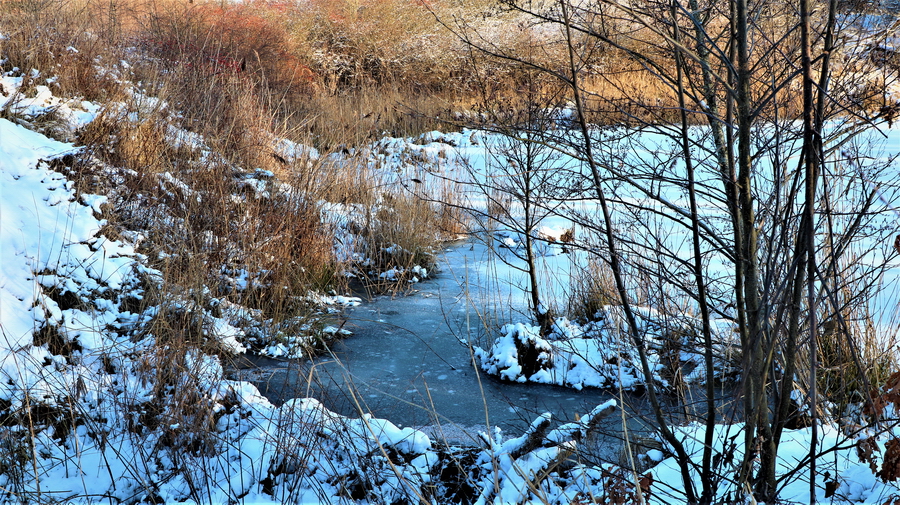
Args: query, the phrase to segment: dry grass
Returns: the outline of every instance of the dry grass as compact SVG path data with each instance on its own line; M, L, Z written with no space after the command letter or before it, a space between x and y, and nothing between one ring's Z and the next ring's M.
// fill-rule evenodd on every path
M156 8L143 22L142 29L135 34L140 46L159 60L167 72L181 74L174 81L189 88L208 87L203 101L228 103L232 97L221 88L222 81L248 81L265 91L267 105L284 125L310 135L316 147L327 150L341 146L359 146L387 132L396 135L412 135L438 127L437 117L457 105L465 63L445 49L453 44L448 34L436 34L437 24L433 16L415 2L396 0L387 2L310 2L298 5L259 2L224 6L218 3L184 4L175 8ZM177 102L189 116L195 107L206 113L212 103Z
M817 371L818 391L832 402L841 406L865 401L867 392L884 383L897 367L896 359L892 352L884 351L896 347L895 337L886 335L876 322L876 317L867 310L865 304L857 305L846 305L841 314L833 313L820 316L817 339L818 360L820 367ZM855 297L849 287L837 295L843 304ZM797 375L808 375L808 367L803 367L807 370ZM801 358L800 363L808 362L808 352L805 361Z
M325 151L365 145L386 135L397 137L414 136L427 131L447 128L452 111L458 107L458 100L450 91L447 95L439 94L418 93L403 84L388 83L359 88L336 94L319 93L297 105L296 114L293 121L299 128L308 133L314 146Z
M117 40L104 39L92 17L114 14L130 21L121 24L138 31L144 26L132 17L140 12L158 16L159 10L137 8L123 2L119 13L110 13L91 3L57 2L40 4L4 4L2 52L6 57L4 70L36 68L42 80L57 75L56 95L79 96L109 103L92 123L77 133L77 142L86 148L67 168L82 189L109 194L107 235L129 230L145 234L140 250L162 271L169 295L190 299L200 307L214 298L228 299L262 311L263 318L290 319L304 309L298 299L309 289L331 288L338 279L329 230L320 221L316 193L279 189L275 175L290 183L308 159L286 161L276 155L276 139L291 134L276 127L280 123L272 106L273 99L262 81L242 72L219 72L216 66L201 65L203 51L197 49L192 65L183 52L177 65L155 53L150 60L134 60L127 74L109 75L103 62L114 62L125 50ZM178 342L178 347L203 345L196 335L181 335L192 325L159 323L154 325L158 337ZM250 289L223 282L223 269L245 275L253 280ZM120 79L141 79L143 94L132 93ZM187 26L196 20L177 10ZM182 143L173 138L173 128L181 129ZM171 9L182 9L182 4L171 4ZM208 47L226 47L221 41ZM154 3L156 9L166 4Z
M307 309L301 299L308 289L333 289L342 285L329 226L321 221L318 202L387 203L366 217L364 252L375 263L373 283L381 285L378 274L385 269L431 268L439 234L433 230L459 230L455 211L412 198L403 188L386 188L367 170L354 171L308 154L292 157L278 143L283 138L318 147L324 155L363 145L386 133L408 136L439 127L438 116L453 108L446 96L425 94L415 66L399 61L401 33L420 33L436 26L406 1L377 3L377 12L349 11L349 4L312 3L317 15L311 17L291 6L268 3L224 5L218 3L135 0L113 4L92 1L6 2L2 6L4 70L37 68L41 79L58 75L56 93L110 103L76 138L85 151L66 167L81 189L111 194L106 234L140 231L144 237L139 248L163 274L166 287L156 303L170 296L189 301L201 312L212 300L226 299L260 311L264 318L288 321ZM328 28L333 45L350 34L359 39L352 56L362 61L376 55L397 70L348 80L313 56L324 54L313 36ZM180 332L193 326L160 319L153 326L180 346L204 347L198 332ZM392 20L393 36L383 37L369 19ZM196 309L174 311L190 320ZM128 81L138 83L140 94L130 91ZM132 62L128 67L115 64L123 57ZM431 72L440 66L419 62ZM451 88L443 75L434 80ZM246 284L234 283L236 277L250 279Z
M117 55L116 48L94 34L105 30L102 19L95 18L90 2L64 2L35 1L0 2L0 27L3 31L4 39L0 41L0 49L5 57L1 68L6 72L18 67L26 78L20 92L29 93L37 84L45 84L48 77L55 77L54 85L58 93L68 96L81 96L89 100L105 99L118 88L113 74L97 72L95 66L104 60L112 65ZM31 73L32 68L45 73L35 80Z
M440 29L429 8L442 9L442 1L431 5L415 0L382 0L378 1L340 0L312 0L297 13L302 20L296 24L308 46L313 49L312 60L318 73L322 74L322 84L333 93L348 86L357 86L369 83L401 82L406 81L423 88L442 89L451 84L448 80L458 66L456 53L445 49L454 45L451 36Z
M485 103L535 85L531 72L482 57L470 61L447 50L458 43L420 2L410 0L285 3L257 2L234 4L164 0L131 0L111 3L92 0L30 1L0 3L3 70L18 68L26 83L21 92L32 93L52 75L56 93L125 104L108 108L77 136L88 154L72 166L85 190L115 189L110 228L146 230L143 250L164 270L170 282L195 289L213 285L212 297L224 297L262 310L269 316L287 317L298 308L295 295L309 287L328 288L339 282L330 231L319 219L318 201L385 206L366 215L364 252L376 265L374 279L386 269L430 265L429 255L439 240L433 229L452 234L461 230L459 211L432 203L453 193L422 201L404 191L385 190L367 169L309 158L286 159L275 139L288 138L330 152L348 152L386 134L403 137L438 128L463 105ZM671 121L675 112L673 91L622 51L598 47L585 62L591 119L597 122ZM494 36L511 54L522 54L550 66L560 58L561 47L528 26ZM575 286L571 313L587 319L609 300L608 275L594 264ZM257 282L252 290L221 284L223 266L231 272L245 271ZM623 45L642 43L651 51L663 46L648 29L636 30ZM122 182L105 181L91 157L126 171ZM201 137L202 145L172 143L171 126ZM458 13L460 6L437 1L426 6L440 17ZM562 102L566 97L555 82L537 82L543 93ZM122 80L139 81L144 96L125 93ZM115 62L136 54L139 62L125 69ZM290 182L292 191L277 192L278 181ZM795 103L790 87L779 102ZM476 12L487 8L482 4L464 6ZM770 74L783 69L759 67ZM468 71L474 62L481 71ZM48 131L54 118L46 118Z
M566 313L576 320L584 322L597 320L598 313L602 313L603 308L610 305L618 305L618 295L616 294L615 283L609 266L597 259L591 259L586 268L582 270L573 278Z

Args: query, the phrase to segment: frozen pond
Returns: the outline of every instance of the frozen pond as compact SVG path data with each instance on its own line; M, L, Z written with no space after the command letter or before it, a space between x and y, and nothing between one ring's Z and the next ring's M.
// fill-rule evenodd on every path
M467 338L475 339L484 328L495 329L511 317L523 321L526 316L514 314L524 308L524 300L513 299L512 290L482 280L489 252L483 244L464 243L449 247L443 254L440 273L419 284L407 296L380 296L348 311L347 327L354 335L335 345L330 356L304 363L252 358L258 369L244 371L245 377L255 382L267 397L277 403L289 398L311 396L318 398L331 410L354 417L363 411L401 426L440 426L451 441L463 442L486 425L499 427L510 435L517 435L541 413L550 412L556 421L570 420L613 398L628 405L625 417L618 409L603 425L602 451L606 457L617 457L621 442L623 422L627 424L632 436L642 431L643 424L636 412L649 416L646 396L626 392L620 397L618 393L587 388L581 391L556 386L504 382L479 372L474 364ZM506 314L495 314L497 307L503 307Z

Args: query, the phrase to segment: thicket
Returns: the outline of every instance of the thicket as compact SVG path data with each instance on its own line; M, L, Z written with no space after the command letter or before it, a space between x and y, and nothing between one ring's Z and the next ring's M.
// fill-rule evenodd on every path
M587 252L586 271L602 272L604 279L585 283L592 290L606 285L602 298L619 308L624 337L637 352L644 377L653 377L650 354L699 348L705 391L688 416L703 426L702 458L695 458L671 429L683 420L664 406L667 386L646 380L657 435L669 445L680 468L686 503L714 503L722 491L773 504L789 476L776 475L779 441L789 426L795 428L798 409L809 413L814 438L820 420L835 421L852 405L867 404L871 385L883 382L896 361L874 351L893 339L887 318L871 312L882 287L882 275L896 258L891 224L898 183L889 159L869 158L864 147L873 128L890 121L897 106L895 65L878 56L884 38L895 32L897 23L874 24L870 15L834 1L829 3L795 2L522 2L510 0L499 4L528 18L533 33L551 34L533 46L560 48L561 55L549 66L540 53L511 51L485 41L477 26L455 26L456 33L476 52L533 71L527 109L544 115L525 119L509 112L511 102L486 92L481 96L493 119L481 127L510 139L497 155L516 159L477 186L497 200L512 198L524 209L524 219L506 216L506 223L525 237L534 237L533 213L565 217L578 229L578 239L566 246ZM732 322L740 373L740 407L720 407L716 401L722 336L712 327L712 318ZM717 421L742 419L743 457L731 465L715 437ZM663 328L668 319L690 314L690 327L668 332L661 349L646 325L644 307L656 310ZM533 316L547 334L548 303L532 273L530 288ZM806 471L815 481L816 460L832 448L811 445L808 456L791 473ZM579 162L574 166L543 167L547 147ZM530 241L520 255L531 273L538 269ZM593 214L574 210L586 198L597 203ZM540 192L530 190L530 180L541 179Z

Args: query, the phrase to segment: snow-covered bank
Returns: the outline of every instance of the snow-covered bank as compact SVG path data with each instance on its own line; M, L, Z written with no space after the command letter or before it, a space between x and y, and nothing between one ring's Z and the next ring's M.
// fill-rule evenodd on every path
M637 389L650 381L641 374L633 341L614 305L593 311L577 324L559 316L546 328L535 326L536 315L549 313L541 304L531 314L524 248L529 234L539 245L536 249L542 299L554 314L565 313L574 274L586 270L585 252L602 256L602 247L594 234L598 231L596 203L573 198L581 207L569 207L549 197L537 210L546 213L545 219L523 225L522 189L510 188L504 201L499 180L517 178L521 171L492 167L492 163L515 167L502 157L508 148L486 133L466 131L453 134L431 133L416 139L382 141L395 155L394 162L405 170L398 179L415 181L414 191L432 195L449 183L463 185L457 194L481 221L480 235L489 247L495 247L497 262L481 267L476 277L509 280L485 307L477 300L481 313L501 312L509 316L494 317L476 355L484 370L506 381L554 384L578 388ZM676 169L670 179L656 175L679 165L680 155L665 135L622 131L610 143L621 143L610 162L640 169L655 193L644 195L627 184L628 173L610 183L619 222L618 238L627 246L626 263L636 257L632 278L639 337L645 345L653 381L668 387L668 377L698 384L706 381L698 336L703 325L691 293L692 279L689 225L677 217L686 215L688 203ZM861 215L870 220L861 236L840 235L855 248L848 258L840 258L841 268L871 282L870 298L855 301L849 310L854 322L853 335L877 349L874 361L890 369L895 364L897 255L891 247L895 238L898 188L895 165L900 130L888 127L883 141L875 131L862 136L856 145L829 162L828 185L847 184L830 194L843 213L832 217L838 221ZM856 409L827 405L834 417L821 426L819 445L813 444L811 431L793 422L780 447L778 468L780 496L788 500L882 503L896 492L891 479L896 441L888 431L858 431L859 425L872 421ZM708 165L700 172L703 188L699 210L708 243L703 244L702 270L715 301L711 319L715 380L740 376L735 313L728 288L733 279L734 261L716 237L730 237L723 199L715 197L718 181ZM741 452L732 444L743 435L744 426L720 424L713 434L716 475L736 475ZM676 502L685 496L677 461L655 452L653 462L666 461L648 473L664 477L662 488L650 501ZM817 496L809 497L808 459L803 460L812 445L835 459L818 463ZM697 427L676 427L678 437L688 441L689 459L699 465L701 432ZM723 476L718 489L723 500L744 494ZM880 200L871 213L858 214L853 207L863 196ZM761 178L753 196L773 199L772 180ZM786 141L780 163L794 163L798 142ZM776 279L784 265L760 259L762 267ZM763 125L756 132L762 138L782 127L791 132L792 125ZM882 443L893 453L873 463L871 454ZM774 155L761 158L759 170L765 174L777 162ZM790 397L802 406L807 402L801 386ZM760 222L761 235L780 236ZM574 245L561 237L568 229L576 236ZM698 145L704 141L703 128L694 128ZM872 166L862 167L859 159L874 159ZM829 224L841 231L853 223ZM546 171L567 169L565 162ZM761 213L773 211L760 203ZM848 369L835 367L824 374Z
M194 350L168 351L157 343L149 325L161 309L153 305L131 312L162 279L129 244L103 237L102 197L77 193L64 175L50 167L65 168L61 157L76 149L0 118L0 179L2 186L0 314L3 385L0 399L8 422L4 423L0 481L4 502L133 503L147 501L167 503L284 503L397 502L429 496L444 499L462 492L458 486L439 480L445 468L456 468L460 453L436 446L425 434L368 416L351 420L329 412L313 399L294 400L276 409L249 384L225 380L219 360ZM522 479L536 479L562 502L579 492L594 492L597 484L585 466L557 470L552 463L572 442L559 436L558 447L522 450L522 443L496 443L497 432L486 448L465 453L471 460L456 480L477 484L466 492L504 501L521 501L534 494ZM237 330L211 315L210 336L221 339L225 347L238 351Z
M485 437L486 448L462 451L439 446L423 433L368 416L351 420L326 411L315 399L297 399L276 409L249 384L224 380L218 359L190 351L184 358L184 368L174 371L172 387L155 383L154 378L171 366L149 335L138 340L133 330L154 313L134 314L123 308L130 299L142 297L143 276L155 275L127 245L97 236L103 225L84 201L97 202L93 197L76 195L63 175L51 170L39 158L52 158L73 149L0 119L3 192L3 263L2 300L4 407L25 425L4 425L4 464L0 477L5 501L87 503L226 503L341 503L358 501L380 503L426 499L448 500L481 498L501 504L533 500L538 490L557 504L600 492L600 471L583 466L557 467L560 456L572 452L580 425L564 428L547 447L527 447L528 435L501 443L500 431ZM33 339L48 324L59 332L58 340L37 343ZM73 298L78 308L61 307L59 302ZM59 301L44 293L55 288Z
M372 164L392 168L397 183L426 198L437 199L451 187L455 204L469 209L475 236L495 252L493 263L481 265L478 276L496 281L496 297L478 302L508 312L506 319L500 318L496 333L476 342L484 370L506 379L585 387L618 387L617 355L622 355L624 387L629 388L644 382L622 323L608 324L609 312L572 315L573 308L595 294L607 296L596 305L608 305L615 296L609 269L594 268L606 260L596 196L584 188L586 168L576 160L578 133L562 130L548 132L541 142L559 142L558 150L547 153L536 147L533 172L546 187L534 182L530 223L526 223L522 187L524 176L514 158L525 142L482 131L466 130L452 133L430 132L411 139L381 139L371 149ZM687 366L684 376L689 382L704 380L696 350L702 321L690 286L695 282L688 268L692 255L684 181L678 178L683 162L668 136L655 130L635 132L619 127L597 127L594 141L601 146L609 166L635 167L650 183L643 189L631 186L627 175L610 171L610 200L627 274L625 280L638 311L656 315L641 318L641 332L649 338L651 366L658 367L662 340L676 339L667 346L681 349L678 359ZM846 151L829 163L828 184L840 216L832 218L834 230L853 230L853 209L870 190L878 204L869 208L863 237L845 237L852 250L840 259L846 278L869 282L871 296L854 309L854 332L892 348L898 340L896 296L900 269L889 230L896 229L898 188L895 166L900 147L900 128L879 124L880 130L864 132L858 139L832 139L835 143L848 142ZM722 240L732 234L715 166L708 160L698 161L698 210L701 222L703 270L712 300L710 323L717 352L716 375L720 377L733 373L731 360L740 354L735 345L737 316L728 286L733 282L734 262ZM542 309L561 316L556 329L541 337L535 329L525 239L530 233ZM774 199L772 175L759 178L753 192L759 200ZM792 128L795 124L761 125L755 133L764 138ZM797 140L786 141L777 155L793 161L798 147ZM772 170L775 154L762 154L757 169L762 173ZM697 126L690 131L699 145L710 143L706 130ZM577 285L585 279L607 290L596 294ZM780 275L780 264L763 264L768 275ZM761 237L770 233L771 220L761 219ZM527 360L518 355L527 346L535 350ZM546 351L541 364L526 362ZM654 180L654 170L672 176ZM760 203L761 216L773 211ZM871 160L871 167L859 164L862 159Z
M138 234L122 231L117 241L106 236L105 197L76 191L75 182L68 179L77 148L0 118L0 264L4 265L0 279L0 375L0 406L4 420L0 432L0 503L324 503L482 500L497 503L522 502L545 498L560 504L601 492L600 469L561 461L578 447L573 438L587 435L588 423L572 425L536 445L529 435L509 440L497 430L485 435L482 447L455 450L414 430L366 415L352 420L329 412L314 399L295 399L275 408L249 383L225 380L220 358L194 347L173 347L154 326L174 313L176 325L197 321L201 335L223 353L243 352L248 334L231 323L255 313L226 302L203 307L171 285L128 240L140 239ZM354 298L328 297L329 304L356 304ZM172 174L164 174L159 183L182 187ZM225 272L238 283L251 284L241 272ZM544 416L535 425L544 435L550 419Z
M539 415L523 435L510 438L493 428L472 447L449 447L438 438L367 414L345 417L326 410L318 400L296 397L275 408L250 384L224 378L222 356L249 351L276 356L304 356L307 342L344 331L333 324L318 328L295 316L278 322L239 303L243 295L272 286L271 269L283 263L299 272L303 267L277 255L296 248L322 245L290 242L287 249L270 249L272 237L303 236L322 220L338 228L333 241L355 265L345 273L396 282L402 288L433 275L420 264L399 265L395 257L420 254L393 241L368 243L369 251L386 259L378 266L357 247L371 216L401 214L405 208L383 195L374 202L324 205L308 201L272 170L221 160L200 135L178 128L164 117L153 140L185 150L186 162L177 169L155 171L115 166L23 127L50 111L82 111L59 115L70 133L85 126L102 108L115 123L148 119L119 105L65 104L39 85L34 97L6 109L19 124L0 119L0 180L2 187L0 314L4 340L0 347L0 412L6 420L1 428L0 490L7 501L126 502L330 502L620 503L638 500L641 491L650 503L675 503L684 496L670 451L656 439L627 462L600 462L580 450L596 434L598 420L614 411L612 402L589 406L584 416L554 429L550 415ZM509 381L634 390L651 381L666 384L663 340L683 336L675 350L687 382L704 380L694 345L697 319L678 299L664 311L638 306L640 329L648 344L651 377L644 377L615 305L592 310L580 324L558 316L547 333L532 325L525 304L527 288L520 270L524 244L531 238L539 239L540 276L559 314L574 276L592 249L591 229L577 226L550 199L538 227L517 227L523 204L468 185L469 193L456 191L457 175L487 178L488 163L509 163L490 150L500 139L478 131L449 134L431 132L418 139L384 139L367 152L352 152L392 186L432 200L452 197L473 209L482 227L476 234L506 262L472 266L488 285L488 297L506 304L485 326L485 345L475 352L484 369ZM835 457L822 464L821 500L831 491L840 500L882 501L896 491L890 479L899 443L887 432L845 431L823 424L823 448ZM146 258L136 252L142 234L163 223L172 243L195 239L202 254L223 243L210 267L215 275L185 286L177 285L151 265L197 259L185 250L157 250ZM79 155L122 187L140 176L145 184L132 194L111 192L149 223L143 230L115 229L103 221L107 196L91 195L72 162ZM785 476L785 498L803 499L802 453L812 444L809 430L797 429L784 438L779 475ZM735 441L742 427L719 424L714 434L721 498L744 495L728 479L740 454ZM246 209L252 201L270 207L283 200L300 205L312 226L283 229L302 220L270 215L267 229ZM188 183L205 176L225 204L174 217L168 210L211 200ZM727 353L734 335L728 319L715 319L720 375L732 372ZM351 297L290 292L290 301L339 307L361 303ZM276 139L278 163L317 158L316 151ZM698 431L692 426L673 426L694 461L699 458ZM234 219L218 230L185 226L216 213ZM671 251L684 252L684 236L674 233L660 241ZM886 447L880 470L869 466L878 443ZM140 96L133 105L161 110L169 106ZM337 153L328 162L338 171L352 160ZM256 269L247 268L248 248L261 251ZM707 201L703 211L716 218L722 207ZM596 212L595 203L584 201L577 212ZM665 202L681 209L684 202L675 194ZM258 242L243 241L252 230L260 233ZM213 296L211 286L220 283L224 294ZM404 347L392 346L382 352L399 353ZM620 195L623 201L637 202L635 195ZM464 298L482 312L486 305ZM636 245L635 250L649 250L649 242ZM18 84L5 80L4 93ZM673 269L661 275L684 276ZM712 259L714 273L723 262Z

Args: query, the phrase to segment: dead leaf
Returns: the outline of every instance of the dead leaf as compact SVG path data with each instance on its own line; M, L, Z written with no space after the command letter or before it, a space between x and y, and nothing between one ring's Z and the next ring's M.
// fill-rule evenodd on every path
M825 482L825 498L829 498L833 496L839 487L839 483L835 480Z

